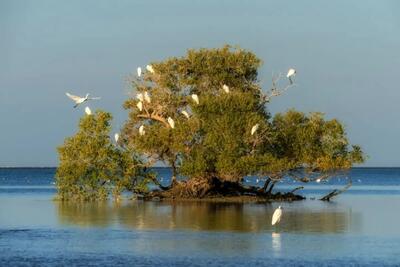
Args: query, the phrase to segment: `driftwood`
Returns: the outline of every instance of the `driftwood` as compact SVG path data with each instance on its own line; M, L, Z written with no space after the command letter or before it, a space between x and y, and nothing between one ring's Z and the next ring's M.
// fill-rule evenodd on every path
M295 191L304 189L304 186L300 186L290 191L290 193L294 193Z
M325 201L330 201L330 199L344 192L349 188L351 187L352 183L351 179L350 181L349 179L349 183L343 188L339 190L340 189L335 189L320 199L320 200Z

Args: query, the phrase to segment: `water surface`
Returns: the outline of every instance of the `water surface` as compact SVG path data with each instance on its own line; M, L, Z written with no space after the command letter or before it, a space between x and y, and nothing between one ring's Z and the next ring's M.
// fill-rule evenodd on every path
M147 266L241 266L246 265L267 266L271 265L278 266L296 265L305 266L367 265L374 266L400 266L400 235L398 206L400 208L400 169L354 169L351 174L353 187L332 202L325 202L309 199L317 198L332 189L342 186L346 181L337 179L327 183L307 185L306 189L300 192L309 198L305 201L291 203L247 204L189 202L173 203L132 201L75 204L54 201L54 169L0 169L0 266L39 265L112 266L124 265ZM280 204L284 209L282 221L278 226L271 227L270 222L273 211ZM290 190L297 187L297 183L286 181L277 186L276 190ZM167 169L156 169L167 183L171 172ZM255 179L249 178L248 183L255 184Z

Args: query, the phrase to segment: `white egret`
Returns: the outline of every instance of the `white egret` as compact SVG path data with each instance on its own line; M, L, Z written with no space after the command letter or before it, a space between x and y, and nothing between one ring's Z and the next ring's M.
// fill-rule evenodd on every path
M191 96L194 102L196 102L196 104L199 104L199 99L197 94L192 94Z
M141 125L139 128L139 133L142 137L145 133L144 125Z
M183 110L181 112L185 117L189 119L190 117L190 116L187 111Z
M137 106L137 107L139 110L140 111L144 110L143 109L143 105L142 101L139 101L136 106Z
M320 178L319 178L315 180L317 181L315 182L320 183L322 179Z
M137 73L138 77L141 77L142 71L141 67L138 67L137 69Z
M89 97L89 93L88 95L87 93L85 97L81 97L79 96L73 95L67 92L66 95L75 102L75 104L74 108L75 108L79 105L89 100L97 100L101 98L99 97Z
M228 87L225 83L223 86L224 87L222 87L225 92L227 93L231 92L230 91L229 85Z
M85 113L88 115L92 115L91 109L89 107L85 107Z
M287 76L288 80L289 78L290 84L293 84L292 77L294 77L296 74L296 70L292 68L291 67L288 71Z
M114 138L116 143L118 143L119 138L119 134L117 133L115 133Z
M259 126L259 124L255 124L252 128L251 131L251 135L255 135L253 134L258 130Z
M151 72L149 73L154 73L154 69L153 69L152 65L147 65L146 67L147 71Z
M167 118L168 123L173 130L175 126L174 120L170 117Z
M272 217L272 221L271 224L274 225L280 222L282 214L282 208L280 205L274 212Z
M149 95L147 91L145 91L144 94L144 100L149 103L151 102L151 100Z
M137 99L139 99L142 103L144 100L144 98L142 93L140 93L136 95Z

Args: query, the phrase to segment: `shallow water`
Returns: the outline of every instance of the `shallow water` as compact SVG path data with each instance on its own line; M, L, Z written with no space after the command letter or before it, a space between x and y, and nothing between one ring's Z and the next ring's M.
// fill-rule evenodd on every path
M53 183L54 169L0 169L0 266L41 265L108 266L129 265L142 266L240 266L245 265L266 266L270 265L279 266L297 265L302 266L357 266L361 265L380 266L400 266L400 235L398 206L400 208L400 169L356 169L352 171L353 187L330 203L309 199L323 195L331 189L342 186L345 182L337 179L325 184L309 184L302 192L309 200L292 203L252 204L207 203L199 202L170 203L133 201L76 204L53 201L55 191ZM284 208L282 222L273 228L270 223L273 211L280 204ZM299 185L286 181L277 186L275 190L289 190ZM167 183L170 174L169 169L157 169ZM249 183L255 183L255 179L249 178Z

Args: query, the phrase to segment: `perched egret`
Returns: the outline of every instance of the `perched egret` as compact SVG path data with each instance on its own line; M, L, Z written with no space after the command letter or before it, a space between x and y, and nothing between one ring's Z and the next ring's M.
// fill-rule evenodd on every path
M139 128L139 134L142 136L145 134L144 125L141 125Z
M199 99L197 94L192 94L191 96L194 102L196 102L196 104L199 104Z
M231 92L230 91L229 85L228 87L225 83L223 86L224 87L222 87L225 92L227 93Z
M174 120L170 117L167 118L168 123L172 129L176 126L175 125Z
M114 137L116 144L118 142L119 138L119 134L117 133L115 133Z
M181 112L185 117L189 119L190 116L187 111L183 110Z
M252 128L251 131L251 135L255 135L253 134L258 130L259 126L259 124L255 124Z
M139 101L136 106L137 106L137 107L139 110L140 111L144 110L143 109L143 105L142 101Z
M142 71L141 67L138 67L137 69L137 73L138 77L141 77Z
M85 107L85 113L88 115L92 115L91 109L89 107Z
M151 72L149 73L154 73L154 70L152 66L151 65L147 65L146 67L147 71Z
M274 212L272 217L272 221L271 224L274 225L280 222L282 214L282 209L280 205Z
M322 179L320 178L319 178L315 180L317 181L315 182L320 183Z
M292 77L296 75L296 70L292 68L291 67L288 71L287 76L288 80L289 78L290 84L293 84Z
M139 99L142 103L144 100L144 98L142 93L140 93L136 95L137 99Z
M89 93L88 95L87 93L85 97L81 97L73 95L67 92L66 95L75 102L75 104L74 108L75 108L79 105L89 100L97 100L101 98L99 97L89 97Z
M256 181L257 185L258 184L260 180L257 178Z
M151 102L151 100L149 95L147 91L145 91L144 94L144 100L149 103Z

